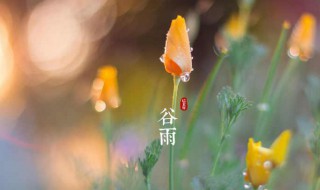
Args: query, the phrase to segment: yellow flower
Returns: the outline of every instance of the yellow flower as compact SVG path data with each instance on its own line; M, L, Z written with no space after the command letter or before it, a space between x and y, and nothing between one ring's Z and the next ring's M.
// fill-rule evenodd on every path
M215 45L219 52L223 53L227 53L232 43L235 42L242 40L246 33L248 22L249 16L249 12L245 10L241 10L240 13L236 13L232 14L228 21L226 23L220 31L216 34L215 39Z
M262 142L256 142L251 138L249 139L248 146L248 150L246 158L247 170L246 169L245 181L250 182L252 186L256 188L261 185L265 185L268 182L270 174L273 169L282 165L285 161L291 136L291 131L287 130L282 132L278 138L274 141L270 148L266 148L262 147Z
M120 103L120 99L118 93L117 73L117 69L115 67L111 66L104 66L98 70L97 78L94 81L92 88L92 99L94 102L96 111L100 112L104 111L107 107L111 108L115 108L119 107Z
M184 17L179 16L178 15L176 19L172 20L170 28L167 34L166 44L165 47L165 51L162 57L162 60L164 64L166 71L174 76L180 76L188 74L193 70L192 65L192 61L190 44Z
M308 61L313 55L314 47L314 43L316 28L316 21L315 17L311 14L307 13L304 13L300 18L295 26L295 27L289 41L289 48L288 52L291 57L299 57L300 60L304 61Z
M244 13L240 14L233 14L226 24L224 28L224 30L227 36L233 40L235 41L239 40L243 38L246 32L247 25L248 15Z

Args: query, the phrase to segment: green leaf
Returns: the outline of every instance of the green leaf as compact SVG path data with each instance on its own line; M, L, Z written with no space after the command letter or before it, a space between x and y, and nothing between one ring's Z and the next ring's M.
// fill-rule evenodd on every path
M149 176L153 168L157 162L159 158L162 148L161 144L160 146L160 141L161 140L157 139L153 141L152 141L150 145L145 148L144 153L144 159L139 158L139 162L141 169L142 167L142 172L146 179Z
M252 104L239 94L233 92L231 88L227 86L228 87L223 87L221 91L218 93L217 97L219 105L220 112L223 117L223 121L225 121L226 126L231 126L237 119L242 112L250 107Z

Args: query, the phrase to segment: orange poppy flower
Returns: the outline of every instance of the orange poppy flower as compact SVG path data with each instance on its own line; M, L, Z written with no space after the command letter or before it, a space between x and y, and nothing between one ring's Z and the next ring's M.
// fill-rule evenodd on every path
M110 108L115 108L119 107L120 103L120 99L118 93L117 73L117 69L115 67L111 66L104 66L98 70L97 78L94 81L92 89L92 98L94 102L95 106L95 109L99 112L100 112L104 111L107 107Z
M299 59L303 61L307 61L313 56L314 48L314 42L316 30L316 20L315 18L312 14L306 13L301 16L296 25L290 38L289 43L289 50L288 52L290 56L295 57L299 57Z
M192 62L191 51L188 34L187 35L187 30L184 18L178 15L176 19L172 20L170 28L167 34L166 44L165 47L165 51L161 59L164 64L166 71L174 76L182 76L189 75L193 69L192 66Z

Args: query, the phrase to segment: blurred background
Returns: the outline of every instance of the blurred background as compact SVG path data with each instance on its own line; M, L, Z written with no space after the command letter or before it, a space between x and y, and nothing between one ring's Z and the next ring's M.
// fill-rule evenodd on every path
M238 1L234 0L225 1L221 0L0 0L0 7L0 189L90 189L93 182L106 175L113 178L119 165L139 156L148 142L158 136L160 112L171 105L172 79L165 71L159 57L163 54L166 36L171 20L180 14L186 18L190 39L193 49L193 70L190 82L181 84L178 98L187 97L190 102L190 109L199 90L216 60L214 37L233 12L239 11ZM260 64L254 64L244 82L247 87L239 88L240 92L251 101L256 101L266 77L266 69L275 46L284 20L294 24L303 12L309 12L320 19L320 0L257 0L253 6L247 32L252 35L261 48ZM111 111L114 143L109 151L100 128L105 115L96 111L90 99L92 84L96 77L98 68L105 65L113 65L118 69L119 91L121 102L120 107ZM303 89L306 79L293 81L297 92L291 103L283 104L283 112L274 121L275 125L289 126L294 129L299 127L293 116L310 115L308 105L303 97ZM219 118L218 110L213 111L203 111L202 120L195 134L203 144L202 136L216 132L212 128L212 118ZM314 57L304 67L302 75L319 74L319 59L320 39L317 32ZM216 95L221 87L230 83L228 67L224 65L214 90L208 101L212 106L216 106ZM254 122L248 122L246 129L239 133L239 154L245 155L247 139L251 135ZM198 159L200 163L210 163L211 155L207 153L210 146L195 143L194 146L205 147L194 152L193 159ZM167 167L159 167L154 175L154 183L161 189L167 186ZM205 173L206 165L200 165L190 175L184 183L191 183L193 175ZM189 112L178 113L179 122L182 127ZM167 159L164 155L159 162L159 166L166 166ZM280 68L284 68L287 59L284 55ZM107 159L112 159L112 166L107 165ZM254 117L251 113L245 119ZM275 135L280 131L274 130ZM209 139L208 135L203 139Z

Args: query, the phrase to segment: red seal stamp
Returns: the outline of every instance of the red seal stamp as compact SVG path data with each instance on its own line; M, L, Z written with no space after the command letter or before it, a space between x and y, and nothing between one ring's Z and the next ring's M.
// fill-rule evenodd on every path
M186 97L182 97L184 98L181 98L180 103L180 108L182 111L186 111L188 108L188 101Z

